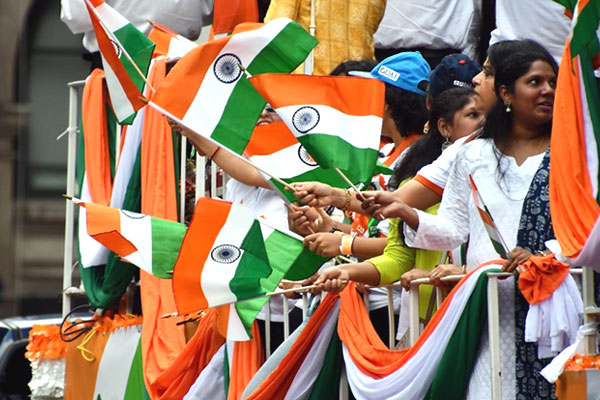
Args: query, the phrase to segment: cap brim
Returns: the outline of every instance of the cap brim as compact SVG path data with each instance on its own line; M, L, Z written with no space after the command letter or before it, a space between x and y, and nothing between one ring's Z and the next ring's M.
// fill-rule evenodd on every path
M353 76L355 76L367 78L377 79L376 77L371 74L371 72L361 71L348 71L348 75Z

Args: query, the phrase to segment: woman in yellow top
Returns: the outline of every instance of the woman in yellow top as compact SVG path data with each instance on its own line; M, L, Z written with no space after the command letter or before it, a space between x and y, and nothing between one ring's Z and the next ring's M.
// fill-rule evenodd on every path
M476 107L474 90L465 88L454 88L446 91L437 96L432 105L429 120L429 133L412 145L396 169L389 185L390 189L394 190L402 183L411 179L421 167L430 163L438 157L446 145L477 130L482 125L483 113ZM418 277L428 276L429 272L440 262L441 252L437 251L414 249L405 245L400 232L400 220L396 218L390 220L386 246L383 254L360 263L345 264L323 270L315 284L322 284L325 291L340 292L350 280L374 286L388 284L404 278L407 282ZM420 290L420 316L424 318L431 293L431 286L425 285ZM440 204L436 204L425 211L435 215Z

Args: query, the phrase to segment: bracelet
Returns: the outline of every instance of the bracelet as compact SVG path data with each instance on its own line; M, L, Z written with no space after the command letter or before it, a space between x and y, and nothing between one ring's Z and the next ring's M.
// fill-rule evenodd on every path
M462 265L462 274L467 274L467 270L465 269L467 269L466 265Z
M352 255L352 248L355 237L347 234L343 234L341 242L339 249L340 250L340 254L345 255Z
M343 235L343 231L340 229L336 227L332 227L329 231L329 233L332 233L339 234Z
M351 201L351 197L350 193L348 189L345 189L345 203L341 209L341 210L346 211L347 211Z
M222 147L218 146L209 158L209 160L213 160L213 159L217 153L218 153L221 148Z

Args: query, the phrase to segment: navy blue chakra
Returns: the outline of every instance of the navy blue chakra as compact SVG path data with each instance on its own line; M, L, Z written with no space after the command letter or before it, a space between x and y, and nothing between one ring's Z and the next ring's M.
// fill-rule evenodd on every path
M242 73L241 64L241 60L234 54L230 53L226 53L218 57L213 67L214 73L217 79L222 82L228 84L236 81L240 77Z
M318 111L313 107L309 106L303 106L294 112L292 118L292 122L294 127L298 132L302 133L306 133L313 129L318 124L320 119L320 115Z
M228 264L235 262L241 255L241 250L236 246L229 244L223 244L225 245L220 245L214 248L211 252L211 258L215 261L219 263Z

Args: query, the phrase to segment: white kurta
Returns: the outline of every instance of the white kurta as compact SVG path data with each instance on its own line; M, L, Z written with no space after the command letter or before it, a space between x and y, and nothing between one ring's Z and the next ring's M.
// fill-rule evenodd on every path
M501 155L491 139L477 139L462 146L452 167L437 216L418 211L419 225L417 232L405 225L405 238L408 245L420 248L436 250L446 250L454 248L469 239L467 258L467 269L472 269L484 262L499 258L492 245L474 203L468 179L468 174L472 175L481 195L509 249L513 249L516 245L517 235L523 202L536 172L543 158L543 153L528 158L519 166L513 157ZM500 311L500 330L502 393L502 399L515 399L514 288L514 279L506 279L499 283ZM473 399L491 398L489 343L486 329L484 329L479 356L476 361L469 386L469 397Z

